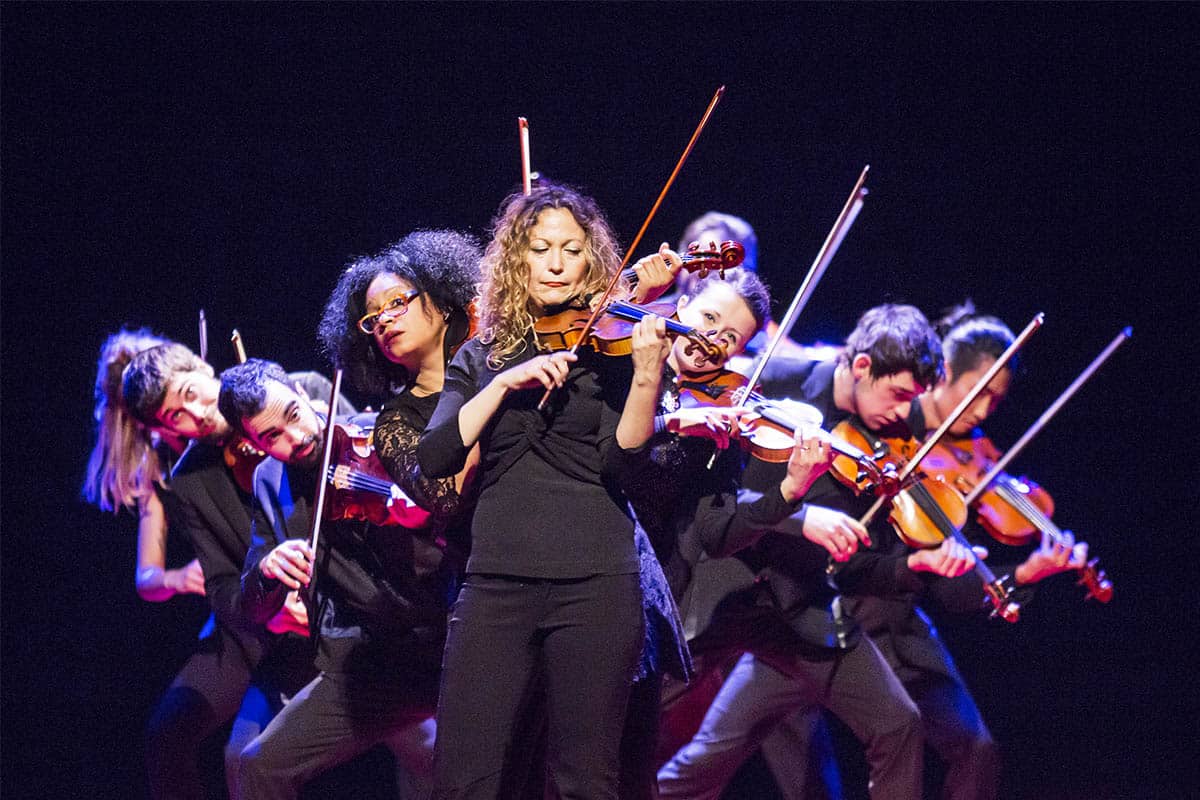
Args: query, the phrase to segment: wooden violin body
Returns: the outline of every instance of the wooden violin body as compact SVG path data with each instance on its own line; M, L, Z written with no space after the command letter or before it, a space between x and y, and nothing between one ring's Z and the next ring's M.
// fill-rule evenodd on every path
M889 519L900 538L909 546L918 549L938 546L942 541L955 535L967 520L967 508L960 493L940 477L917 472L901 486L895 476L913 458L920 445L915 439L874 437L851 420L845 420L833 428L832 435L869 454L884 477L883 482L872 482L861 474L858 463L840 454L835 459L832 470L838 479L859 491L870 491L891 496Z
M332 520L349 519L364 520L380 526L397 525L414 529L425 527L431 514L415 504L394 484L375 452L370 432L354 425L336 424L332 441L333 450L327 477L332 489L326 499L324 519Z
M954 539L964 546L971 546L960 530L967 518L967 509L963 496L945 480L925 474L913 467L924 466L925 459L916 462L921 446L914 438L877 438L853 419L847 419L834 428L833 435L850 441L876 458L885 481L874 488L881 497L890 497L889 521L899 537L906 545L918 549L936 547L947 539ZM997 578L983 560L977 560L974 569L981 580L986 597L993 610L992 614L1014 624L1020 617L1020 605L1011 599L1006 577ZM845 483L853 480L846 464L839 465L836 460L833 469ZM860 522L866 524L874 512L874 507Z
M259 463L266 458L266 454L253 445L249 440L243 437L237 437L225 445L223 452L224 463L230 470L238 487L248 494L253 494L253 474Z
M547 351L573 350L585 345L603 355L626 356L632 353L632 327L647 315L666 319L667 335L685 337L689 343L686 352L691 353L699 348L713 364L725 361L725 350L701 333L674 320L675 306L670 303L660 303L641 306L621 301L613 301L591 325L587 324L592 317L591 310L573 308L538 319L534 325L540 349Z
M1053 516L1054 502L1048 492L1028 479L1003 474L981 494L975 505L980 523L991 536L1003 544L1017 546L1026 544L1040 534L1039 528L1005 497L1015 492L1035 507L1045 517ZM923 467L927 473L940 476L965 494L976 488L977 484L1001 455L992 443L985 435L972 438L938 443L923 463Z
M1001 471L972 504L982 527L1000 543L1016 546L1024 545L1044 534L1054 540L1061 540L1063 533L1051 519L1055 507L1053 499L1045 489L1027 478L1019 478ZM1002 454L986 436L978 435L969 438L938 443L923 463L928 472L935 474L965 493L974 491L983 477L990 472ZM1079 570L1079 584L1085 587L1088 598L1107 603L1113 596L1113 584L1099 565L1098 559L1092 559Z

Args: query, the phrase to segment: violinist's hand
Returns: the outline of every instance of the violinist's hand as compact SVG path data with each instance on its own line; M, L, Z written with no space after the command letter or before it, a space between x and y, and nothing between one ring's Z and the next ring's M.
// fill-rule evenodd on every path
M986 558L989 552L983 547L967 547L951 537L943 541L937 548L917 550L909 555L907 561L909 568L918 572L922 571L934 573L949 578L957 577L973 569L978 560Z
M825 548L835 561L844 562L857 551L860 542L866 546L870 546L870 538L866 528L853 518L839 511L819 506L810 505L805 507L803 530L804 538Z
M273 633L282 634L290 632L307 637L309 636L309 624L307 608L299 596L298 591L289 591L282 606L266 624L267 629Z
M1031 584L1062 572L1081 569L1087 564L1088 546L1085 542L1076 542L1072 533L1065 530L1061 538L1052 538L1044 532L1040 544L1014 572L1014 578L1018 584Z
M166 570L163 574L163 585L171 590L176 594L192 594L205 595L205 581L203 571L198 559L194 559L180 569Z
M815 426L798 426L794 434L794 445L787 466L787 474L780 486L781 495L790 503L802 498L814 481L827 471L832 463L833 453L830 447L829 434Z
M535 357L498 374L495 381L508 391L513 391L541 387L548 389L562 388L569 373L571 363L577 360L577 355L565 350Z
M639 304L651 302L664 294L673 283L678 272L683 264L683 259L664 242L660 247L658 253L643 258L636 262L633 268L638 277L638 281L633 293L632 302Z
M671 350L671 343L666 334L666 319L661 317L647 316L633 326L631 337L632 359L634 374L633 379L636 384L657 386L661 382L664 364Z
M302 585L307 586L311 580L313 555L310 547L304 540L292 539L282 543L272 550L259 562L259 568L264 577L281 582L290 589L299 589Z
M726 449L731 441L739 437L745 428L759 418L758 414L742 407L699 407L680 409L665 415L667 431L683 436L702 437L712 439L719 449Z

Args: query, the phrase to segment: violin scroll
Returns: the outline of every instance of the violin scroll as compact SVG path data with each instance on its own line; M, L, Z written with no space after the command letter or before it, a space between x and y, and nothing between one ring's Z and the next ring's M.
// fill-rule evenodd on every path
M1091 559L1080 570L1080 578L1075 584L1086 588L1085 600L1094 599L1101 603L1108 603L1113 597L1113 584L1104 571L1098 568L1098 559Z
M707 277L710 272L718 272L720 278L724 279L726 270L738 267L744 262L746 248L739 242L728 240L721 243L719 247L712 241L705 248L698 242L690 243L685 253L681 254L684 269L690 272L697 272L701 278Z

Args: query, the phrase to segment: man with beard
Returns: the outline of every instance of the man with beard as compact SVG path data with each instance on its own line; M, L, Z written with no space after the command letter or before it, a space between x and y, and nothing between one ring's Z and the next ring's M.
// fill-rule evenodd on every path
M430 515L407 502L396 502L386 525L353 518L324 523L318 554L308 545L313 499L317 491L326 421L292 385L282 367L272 362L254 359L223 372L219 403L223 414L269 457L255 471L252 544L242 576L242 602L249 618L258 621L269 619L297 597L319 572L311 605L319 675L300 691L256 740L241 753L242 792L245 798L295 798L308 780L381 742L388 743L407 772L426 779L431 773L432 719L436 705L447 610L456 584L453 558L445 556L442 539L422 529Z

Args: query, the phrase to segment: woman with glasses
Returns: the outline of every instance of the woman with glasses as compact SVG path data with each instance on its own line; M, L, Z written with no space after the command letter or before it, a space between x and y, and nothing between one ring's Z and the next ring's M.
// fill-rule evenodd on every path
M368 530L354 547L338 539L356 559L354 569L342 575L354 588L336 591L368 597L373 591L394 598L389 602L432 610L441 618L448 609L447 584L454 581L465 552L465 536L461 536L462 477L424 481L415 467L415 445L438 400L447 360L471 329L469 305L476 292L480 251L475 239L449 229L413 232L378 255L356 259L342 273L326 305L317 335L335 367L343 369L348 385L380 410L374 428L375 451L394 479L430 516L420 528L390 527ZM307 779L384 739L400 764L401 797L428 797L435 729L432 718L413 724L408 708L436 705L437 668L444 630L438 626L407 631L379 607L359 608L350 602L345 620L356 620L361 632L343 635L356 654L382 652L415 638L412 652L432 653L432 659L417 659L406 669L379 670L355 656L329 660L331 671L304 690L304 706L295 703L243 756L243 770L252 778L247 796L293 797ZM318 728L331 741L319 748L307 740Z
M477 290L480 254L478 243L469 235L449 230L416 231L377 256L357 259L344 271L326 306L318 335L334 366L344 369L347 383L373 404L383 404L375 425L375 449L394 480L421 506L432 513L431 524L440 536L460 515L463 474L429 481L418 472L415 455L417 439L431 416L441 392L447 362L472 330L471 305Z

